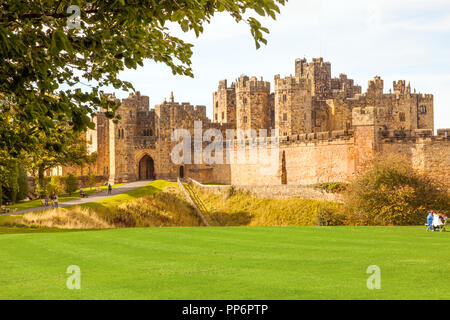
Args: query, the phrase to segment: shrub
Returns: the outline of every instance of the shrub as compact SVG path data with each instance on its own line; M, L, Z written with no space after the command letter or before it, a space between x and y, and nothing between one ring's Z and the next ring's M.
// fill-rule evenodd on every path
M96 186L96 180L97 182L96 176L95 174L91 172L90 174L89 172L88 179L87 183L90 188L92 188Z
M338 193L342 192L346 190L348 184L347 183L339 182L331 182L329 183L323 183L317 184L314 186L315 188L323 190L329 193Z
M78 189L78 181L76 177L72 174L70 174L64 179L65 185L65 191L69 194L71 194L77 191Z
M425 176L418 173L413 170L406 158L398 157L380 158L375 160L365 173L356 176L345 193L344 198L346 209L347 223L359 225L417 225L423 223L428 210L433 209L448 213L450 206L450 199L448 191L435 184Z
M60 194L63 192L63 188L60 177L56 176L52 176L50 180L51 181L46 184L47 195L48 194L50 195L54 193L59 195Z

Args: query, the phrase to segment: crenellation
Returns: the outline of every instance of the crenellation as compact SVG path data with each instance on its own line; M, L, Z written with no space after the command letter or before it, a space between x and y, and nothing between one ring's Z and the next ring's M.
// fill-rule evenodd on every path
M150 108L150 98L137 92L123 99L117 112L122 119L116 123L106 117L105 110L100 110L95 119L96 129L86 132L90 152L97 152L97 162L87 169L108 177L112 183L154 178L171 179L185 175L202 182L219 182L229 184L281 184L283 170L287 171L287 183L294 185L348 180L373 160L376 154L402 153L406 155L415 168L434 177L450 177L450 129L439 129L434 137L434 95L425 93L417 93L406 80L393 81L393 89L388 93L384 93L384 81L378 76L368 82L368 89L364 94L359 86L343 72L337 77L331 77L331 64L318 57L309 62L305 59L295 59L295 74L285 77L274 75L273 92L269 82L255 76L242 75L230 84L226 79L218 81L217 89L212 95L212 120L206 116L206 106L176 102L172 91L169 99ZM246 138L243 144L248 151L254 143L265 144L285 160L285 169L281 169L281 160L277 172L262 175L258 164L224 164L194 163L181 165L172 163L171 151L178 142L171 139L175 129L185 129L193 137L195 121L201 121L203 130L216 129L223 134L223 147L230 147L233 158L242 146L237 137L227 140L226 131L244 129L267 130L268 137ZM203 155L192 151L192 158L200 156L202 162ZM274 130L280 132L278 137L269 137ZM117 99L114 94L109 94L110 99ZM201 145L205 147L210 143L203 141ZM191 146L196 145L192 137Z

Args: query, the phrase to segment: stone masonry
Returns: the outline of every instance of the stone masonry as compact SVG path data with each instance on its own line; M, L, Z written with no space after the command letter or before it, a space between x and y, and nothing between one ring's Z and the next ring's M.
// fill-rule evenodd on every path
M417 93L403 80L395 81L389 93L384 92L384 81L378 76L369 82L367 92L363 93L360 86L343 74L336 78L332 77L331 64L319 57L309 62L305 59L295 59L295 75L283 78L275 74L272 93L271 83L255 77L241 76L228 86L227 80L220 80L217 91L213 93L213 120L206 117L206 106L194 106L188 103L176 103L172 92L169 100L150 108L149 97L136 93L123 100L118 110L121 119L117 124L106 118L104 112L100 112L95 116L96 129L88 131L86 136L91 152L97 152L97 163L89 168L99 175L107 176L111 182L125 182L153 178L174 179L178 177L189 177L202 182L215 182L240 185L301 185L348 180L353 174L360 171L378 154L390 154L397 153L405 155L417 170L449 184L450 178L450 129L440 129L434 137L433 95ZM170 140L174 129L186 129L192 136L195 121L201 121L203 129L218 129L224 136L227 129L279 130L278 169L271 173L261 173L261 164L223 164L197 163L175 164L171 161L171 152L178 142ZM228 156L234 157L236 148L232 148ZM203 157L192 150L192 157ZM55 170L64 175L67 170Z

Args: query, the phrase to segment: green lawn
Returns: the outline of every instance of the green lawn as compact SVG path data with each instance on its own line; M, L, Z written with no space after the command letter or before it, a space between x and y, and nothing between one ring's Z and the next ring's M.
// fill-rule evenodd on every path
M199 227L187 228L114 229L97 231L9 234L0 234L0 299L447 299L450 288L450 233L438 233L426 232L423 227ZM78 265L81 269L81 290L70 290L66 288L66 270L69 265ZM369 290L366 286L368 265L378 265L381 269L381 290Z

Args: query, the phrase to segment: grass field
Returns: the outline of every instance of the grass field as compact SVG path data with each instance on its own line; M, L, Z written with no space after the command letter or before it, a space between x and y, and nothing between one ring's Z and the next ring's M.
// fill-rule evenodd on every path
M438 233L426 232L423 227L202 227L198 228L137 228L94 231L34 233L14 234L7 232L0 235L0 299L447 299L450 286L450 233ZM66 270L69 265L78 265L81 270L81 290L70 290L66 288ZM369 290L366 286L366 270L371 264L381 267L381 290Z

